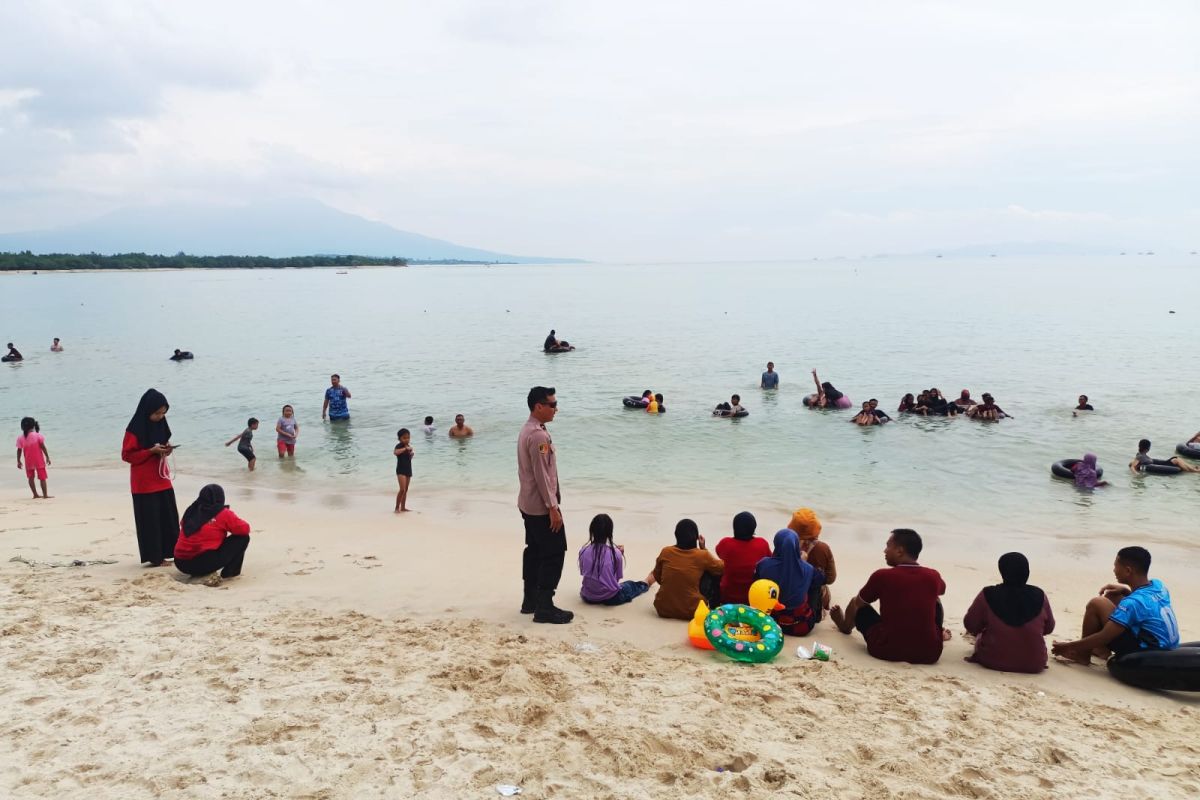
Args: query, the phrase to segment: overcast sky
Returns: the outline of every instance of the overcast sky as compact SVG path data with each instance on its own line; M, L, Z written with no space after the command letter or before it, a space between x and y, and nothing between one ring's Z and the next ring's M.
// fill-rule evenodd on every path
M411 231L504 252L603 259L780 258L907 251L989 242L1048 240L1200 250L1200 4L1193 2L859 2L855 3L517 0L205 2L4 0L0 7L0 232L49 227L86 219L120 206L175 201L251 202L262 197L307 197Z

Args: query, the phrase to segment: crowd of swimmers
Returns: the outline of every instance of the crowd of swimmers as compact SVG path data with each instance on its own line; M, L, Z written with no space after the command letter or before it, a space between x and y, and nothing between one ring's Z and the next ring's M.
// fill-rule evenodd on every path
M661 549L650 572L641 580L625 579L625 548L615 542L613 519L608 514L596 514L590 525L588 542L577 551L583 602L611 606L626 604L657 586L652 603L659 617L691 621L699 605L747 604L750 585L757 579L769 579L779 585L779 606L771 614L786 636L806 637L826 615L841 634L861 633L869 655L882 660L932 665L941 658L944 643L952 638L941 601L947 587L939 572L918 562L924 546L921 536L912 529L892 529L882 550L886 567L873 572L844 608L831 602L831 588L838 576L832 550L820 537L823 526L812 509L800 508L769 543L756 534L757 521L749 511L734 516L731 535L722 539L711 552L693 519L680 519L674 530L675 543ZM1054 642L1051 651L1063 660L1081 663L1148 650L1172 650L1180 646L1179 629L1167 587L1149 576L1152 555L1144 548L1136 546L1119 549L1112 568L1116 582L1105 583L1086 606L1079 639ZM1035 674L1047 668L1049 655L1044 638L1056 629L1050 601L1043 589L1029 583L1031 565L1024 554L1012 551L998 558L999 583L981 588L963 617L964 636L975 646L968 660L992 670Z

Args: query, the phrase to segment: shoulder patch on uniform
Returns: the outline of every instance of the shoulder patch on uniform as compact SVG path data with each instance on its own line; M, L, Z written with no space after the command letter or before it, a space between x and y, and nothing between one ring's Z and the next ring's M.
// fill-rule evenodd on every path
M543 455L549 454L550 450L550 446L548 442L543 442L538 445L538 452Z

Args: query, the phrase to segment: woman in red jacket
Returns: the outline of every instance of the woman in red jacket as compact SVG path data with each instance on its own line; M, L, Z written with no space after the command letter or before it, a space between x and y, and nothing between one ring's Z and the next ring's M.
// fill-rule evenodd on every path
M121 454L122 460L130 464L131 486L140 561L157 567L172 557L179 526L179 517L168 464L165 459L175 448L168 443L172 433L165 417L170 405L164 395L154 389L148 389L142 397L135 412L126 429Z
M225 492L219 484L209 484L202 488L197 499L185 511L175 547L175 565L181 572L193 576L207 576L203 582L209 586L218 586L223 578L231 578L240 575L246 550L249 543L250 525L229 509L225 502Z

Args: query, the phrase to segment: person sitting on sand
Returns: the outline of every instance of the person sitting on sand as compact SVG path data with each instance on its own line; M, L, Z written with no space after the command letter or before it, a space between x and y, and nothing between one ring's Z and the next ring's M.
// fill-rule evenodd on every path
M60 338L54 336L50 351L53 352L62 352L65 350L61 344Z
M582 578L581 597L586 603L612 606L624 604L647 592L655 580L653 573L643 581L622 581L625 562L624 547L613 543L614 524L610 516L602 513L595 516L589 527L589 542L579 550L578 563Z
M962 389L960 393L960 397L955 400L954 403L957 407L959 412L965 413L969 408L978 404L970 395L970 391L967 389Z
M4 358L5 361L15 362L23 360L23 356L15 347L12 342L7 343L8 353Z
M755 568L760 560L770 555L770 545L762 538L755 535L757 523L755 518L749 511L743 511L734 516L732 524L733 536L724 538L716 545L715 552L725 566L720 582L720 603L725 604L734 603L747 604L749 587L754 580Z
M659 587L654 599L655 609L659 617L691 620L701 599L705 599L710 605L719 605L719 587L716 580L724 571L724 563L706 550L704 537L700 535L696 523L690 519L681 519L675 529L676 545L664 548L658 556L652 574Z
M185 510L181 522L179 536L174 549L176 569L190 576L206 576L203 582L208 586L218 586L222 580L240 576L245 553L249 543L250 525L233 513L225 502L225 492L219 484L208 484L201 489L197 499Z
M1108 482L1099 479L1097 460L1097 455L1088 452L1082 459L1071 466L1075 487L1083 489L1092 489L1107 486Z
M473 429L465 424L465 417L462 413L456 415L455 420L455 424L449 430L449 438L467 438L473 436Z
M1010 418L1010 416L995 404L993 396L987 392L982 395L982 403L970 407L966 413L968 417L981 420L992 421L998 421L1004 418Z
M1083 664L1089 664L1093 655L1105 660L1111 655L1119 656L1144 650L1174 650L1180 645L1179 627L1172 607L1169 593L1160 580L1148 577L1151 560L1151 553L1138 545L1118 550L1112 571L1118 583L1105 585L1086 605L1082 627L1082 639L1070 642L1053 642L1052 651L1056 656Z
M1094 407L1089 403L1089 399L1087 395L1081 395L1078 398L1078 403L1074 411L1094 411Z
M1151 441L1147 439L1139 440L1138 452L1128 466L1133 474L1139 474L1145 471L1147 466L1174 466L1185 472L1200 472L1200 466L1195 466L1177 455L1165 460L1149 457L1149 451L1151 447Z
M773 555L759 561L754 573L754 578L774 581L780 588L779 601L785 608L772 612L772 616L779 625L785 635L806 636L820 619L821 599L821 588L825 581L824 574L808 562L803 556L799 539L794 531L786 528L775 533Z
M836 605L830 609L830 618L841 632L848 635L856 629L864 636L869 654L878 659L923 664L936 663L940 657L944 642L951 634L942 627L943 611L939 598L947 589L938 571L919 565L917 559L923 547L920 535L912 529L894 529L883 550L888 569L876 570L844 611ZM881 603L878 613L870 604L877 600Z
M807 561L822 572L825 578L821 588L821 607L818 611L818 622L821 617L820 609L829 609L831 600L829 586L835 582L837 575L835 559L830 546L819 538L822 531L822 525L812 508L800 507L794 513L786 526L797 534L803 556Z
M881 424L879 419L871 412L869 401L864 401L861 406L861 411L854 416L850 421L851 423L862 426L876 425Z
M966 659L992 670L1023 673L1038 673L1047 668L1047 648L1043 637L1053 632L1055 621L1048 599L1042 589L1028 584L1030 567L1027 558L1021 553L1011 552L1000 556L998 567L1002 580L1000 584L986 587L979 592L963 619L964 629L976 638L974 653Z

